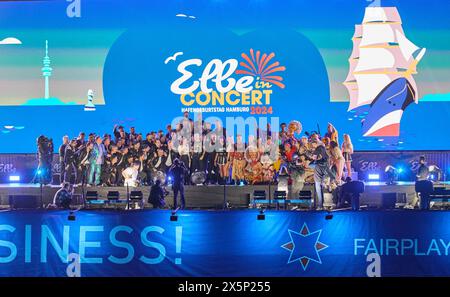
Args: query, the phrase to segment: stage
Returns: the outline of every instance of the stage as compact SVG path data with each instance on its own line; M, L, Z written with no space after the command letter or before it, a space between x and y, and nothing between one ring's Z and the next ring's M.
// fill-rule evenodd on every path
M272 198L273 194L277 187L276 185L257 185L235 186L206 185L202 186L185 186L186 207L192 209L223 209L224 203L224 196L228 208L247 208L252 205L252 195L255 190L264 191L269 199L269 192ZM397 204L403 205L412 199L415 194L414 182L399 182L394 185L387 185L381 182L365 182L365 191L361 197L361 205L365 205L369 208L381 208L386 197L395 198ZM41 188L39 184L0 184L0 205L4 208L10 207L10 196L20 196L24 199L34 199L39 205L41 198L41 190L42 192L42 204L45 205L52 203L54 195L60 186L44 186ZM119 199L123 200L127 200L127 187L75 187L75 205L84 205L83 196L88 191L94 191L98 193L99 200L107 200L108 191L118 191L120 195ZM129 191L142 191L145 203L145 207L152 207L146 202L149 194L150 187L140 187L136 188L129 188ZM170 194L166 198L166 205L171 206L173 203L173 194L170 187L166 187ZM303 190L310 191L315 196L314 185L310 184L305 184ZM443 187L450 190L450 182L435 183L435 187ZM329 198L325 197L325 206L332 207L332 203ZM288 199L295 199L292 194L292 188L288 193ZM90 207L102 207L102 205L93 205Z
M209 211L193 210L179 211L174 218L169 210L106 211L92 210L80 210L69 219L69 211L31 211L4 211L0 213L0 276L72 276L93 277L132 276L209 277L224 276L233 277L330 276L335 277L358 276L450 276L450 228L450 211L342 211L330 213L324 211L308 212L267 210L261 219L257 210L229 211Z

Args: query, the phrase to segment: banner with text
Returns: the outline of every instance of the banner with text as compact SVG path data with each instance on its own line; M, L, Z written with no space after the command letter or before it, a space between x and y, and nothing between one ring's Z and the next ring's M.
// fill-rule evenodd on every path
M325 220L325 213L267 212L264 220L257 220L257 212L251 211L229 212L208 212L192 211L178 213L178 221L170 221L170 211L106 212L86 211L76 212L76 220L68 221L68 211L43 212L4 212L0 217L0 276L7 276L259 276L450 276L450 228L450 212L344 212L334 213L332 219Z

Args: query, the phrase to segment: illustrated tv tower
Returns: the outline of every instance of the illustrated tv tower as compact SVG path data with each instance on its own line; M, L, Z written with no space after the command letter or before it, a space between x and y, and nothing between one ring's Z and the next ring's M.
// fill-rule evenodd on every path
M42 71L42 75L44 76L45 80L45 99L49 99L50 98L49 83L49 79L52 74L52 70L53 70L50 66L51 62L50 58L48 55L48 40L46 40L45 52L45 56L43 60L43 65L45 66L41 69Z

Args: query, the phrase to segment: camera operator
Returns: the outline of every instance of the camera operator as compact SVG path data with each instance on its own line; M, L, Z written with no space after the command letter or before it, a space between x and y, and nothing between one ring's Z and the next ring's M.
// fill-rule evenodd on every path
M152 204L154 209L159 209L164 207L165 206L165 202L164 197L168 195L168 193L165 189L161 184L161 180L157 179L154 184L151 188L148 200L148 202Z
M72 197L74 190L72 186L68 183L63 183L63 184L62 188L58 190L55 194L53 202L54 206L55 205L59 208L69 209L72 201Z
M43 184L47 184L51 182L53 151L53 141L43 135L42 135L37 138L38 154L38 167L40 171L41 169L41 174L39 182Z
M64 156L65 169L64 182L67 183L72 183L70 182L76 183L77 177L77 168L76 164L77 158L75 151L76 145L77 147L77 143L76 139L74 139L66 146Z

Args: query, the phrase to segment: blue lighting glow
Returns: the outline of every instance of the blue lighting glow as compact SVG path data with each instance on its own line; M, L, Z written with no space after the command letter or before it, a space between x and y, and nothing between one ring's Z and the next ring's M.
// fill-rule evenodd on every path
M13 175L9 176L9 181L12 182L19 182L20 180L20 176L16 175Z
M378 174L368 174L368 179L371 180L378 180L380 179L380 175Z

